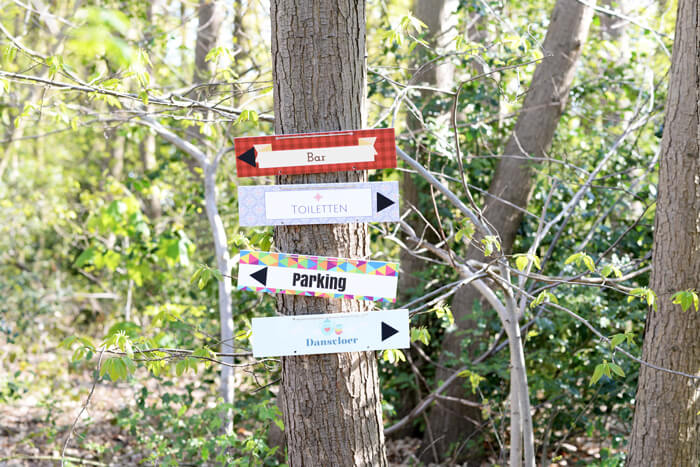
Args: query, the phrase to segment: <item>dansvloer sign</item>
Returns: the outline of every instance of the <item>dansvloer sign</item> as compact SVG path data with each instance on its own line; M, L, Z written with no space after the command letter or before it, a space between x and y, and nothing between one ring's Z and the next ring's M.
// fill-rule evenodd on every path
M410 343L408 309L383 310L364 312L273 317L252 319L252 334L253 356L258 357L289 356L408 348Z

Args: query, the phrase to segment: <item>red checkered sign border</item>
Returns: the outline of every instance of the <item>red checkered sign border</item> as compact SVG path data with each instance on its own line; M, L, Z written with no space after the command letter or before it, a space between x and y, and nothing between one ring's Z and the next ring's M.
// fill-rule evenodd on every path
M279 175L288 175L374 169L396 168L395 132L393 128L314 133L234 138L237 177L245 177ZM340 163L323 163L326 159L325 154L329 155L328 159L345 161Z

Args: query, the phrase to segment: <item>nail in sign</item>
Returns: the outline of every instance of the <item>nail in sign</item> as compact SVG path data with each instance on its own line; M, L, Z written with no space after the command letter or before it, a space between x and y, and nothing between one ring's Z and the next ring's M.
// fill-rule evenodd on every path
M234 142L235 146L237 173L238 177L246 177L270 175L318 173L342 171L391 168L396 167L396 154L394 128L387 129L355 130L347 131L235 138Z
M266 357L304 355L406 348L410 347L408 310L383 310L364 312L308 315L261 318L252 318L252 344L254 357Z
M288 294L332 298L364 300L390 303L395 302L398 279L398 264L388 262L278 253L258 251L241 250L240 254L237 289L275 294Z
M241 226L296 225L309 224L331 224L361 222L395 222L399 220L399 200L398 182L370 182L366 183L347 183L292 185L266 185L242 186L238 187L239 221Z

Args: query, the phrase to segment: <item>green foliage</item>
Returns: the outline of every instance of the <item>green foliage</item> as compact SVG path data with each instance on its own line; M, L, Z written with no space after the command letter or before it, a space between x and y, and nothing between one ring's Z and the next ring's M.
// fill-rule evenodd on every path
M525 254L518 254L514 255L516 266L518 270L523 271L529 266L527 265L533 264L537 269L541 269L541 262L538 256L531 253Z
M467 219L463 219L460 226L459 230L455 234L455 239L458 243L463 240L468 243L472 238L475 232L475 228L472 222Z
M501 251L501 246L499 240L494 236L489 235L480 240L484 247L484 256L490 256L496 251Z
M411 342L422 342L425 346L429 345L430 341L430 331L425 327L421 326L419 327L411 327Z
M596 268L593 259L589 255L584 252L579 252L569 256L564 263L566 265L574 263L579 267L583 264L590 272L594 272Z
M220 402L212 408L196 392L195 385L190 383L185 386L185 392L166 392L153 401L144 385L137 394L136 406L123 408L117 413L117 424L134 438L150 463L172 466L193 463L213 462L217 464L246 466L261 465L279 465L276 456L277 447L268 446L266 436L271 423L282 427L280 410L269 399L261 402L245 397L241 398L234 408ZM238 434L221 434L222 419L231 408L234 414L234 421ZM164 382L166 386L173 387L172 383Z
M613 362L608 362L604 360L603 363L596 365L592 376L589 385L595 385L604 375L608 378L612 378L612 372L621 377L625 377L625 372L620 366Z
M680 305L683 312L685 312L692 307L697 311L700 309L700 302L698 294L695 290L689 289L690 290L681 291L674 293L671 297L672 303Z
M238 124L244 122L249 121L257 125L259 119L258 114L255 110L246 109L241 111L241 112L235 123Z
M483 377L474 372L467 369L460 372L459 376L463 378L468 378L471 386L472 394L475 394L478 387L481 382L487 379Z
M654 310L658 310L658 302L656 293L652 290L647 287L639 287L633 289L629 291L629 295L627 298L627 302L630 303L634 298L638 298L646 301L647 305L652 307Z
M69 44L70 49L86 61L101 58L112 61L119 67L126 67L131 63L134 53L127 39L130 32L130 20L122 11L95 7L90 7L79 10L75 18L81 25L73 31Z
M387 349L382 352L382 359L390 364L395 364L403 361L404 362L406 361L406 357L402 350L396 349Z

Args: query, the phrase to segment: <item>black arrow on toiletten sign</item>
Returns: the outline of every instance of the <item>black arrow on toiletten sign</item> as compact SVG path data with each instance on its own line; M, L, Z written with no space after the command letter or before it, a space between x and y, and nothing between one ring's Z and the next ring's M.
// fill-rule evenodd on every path
M377 205L377 212L379 212L396 203L392 200L378 192L376 193Z

